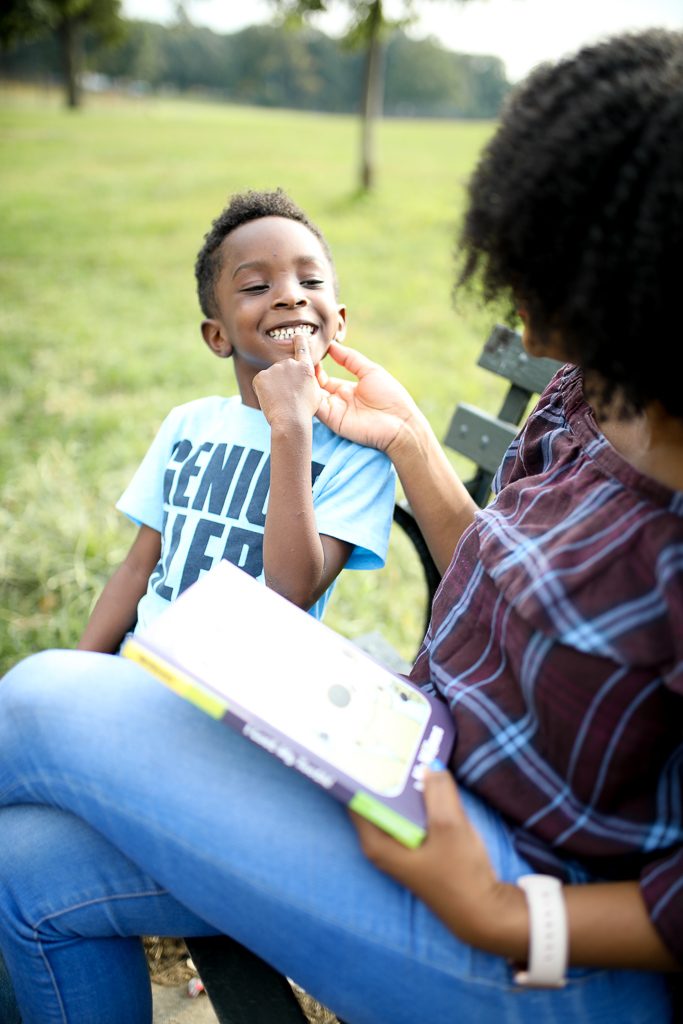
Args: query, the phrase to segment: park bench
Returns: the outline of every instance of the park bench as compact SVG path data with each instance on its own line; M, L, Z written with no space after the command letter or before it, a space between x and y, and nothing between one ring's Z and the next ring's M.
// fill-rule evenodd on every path
M509 385L499 412L494 416L463 402L456 408L444 440L445 446L471 460L476 468L472 477L466 483L469 492L481 508L489 501L493 478L505 451L517 433L533 397L541 392L560 364L551 359L530 357L523 349L520 336L508 328L498 324L488 338L477 361L480 366L505 379ZM287 979L265 962L226 935L208 938L187 938L186 944L220 1024L305 1024L307 1019ZM400 501L395 505L394 520L410 540L420 561L426 586L425 630L428 623L431 605L440 577L408 504Z

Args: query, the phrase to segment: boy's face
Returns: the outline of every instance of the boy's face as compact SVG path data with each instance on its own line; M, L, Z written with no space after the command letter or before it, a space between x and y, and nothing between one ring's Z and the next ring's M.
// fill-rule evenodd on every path
M203 338L217 355L233 357L237 379L243 399L251 389L251 382L256 374L276 362L293 356L293 333L304 333L308 336L313 364L319 363L334 338L342 340L345 332L345 308L337 303L332 268L319 240L304 224L286 218L269 216L240 225L225 238L221 247L222 267L215 286L215 298L218 316L202 323Z

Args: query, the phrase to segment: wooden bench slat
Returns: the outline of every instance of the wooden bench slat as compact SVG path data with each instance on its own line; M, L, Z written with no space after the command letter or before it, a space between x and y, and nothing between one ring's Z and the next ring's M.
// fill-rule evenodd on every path
M485 344L478 360L478 365L506 379L531 394L537 394L542 391L551 377L561 365L558 361L542 357L530 357L523 348L520 335L511 329L500 324L495 326Z
M456 409L447 432L444 443L455 451L469 458L487 472L494 473L497 469L507 448L516 435L519 428L514 424L501 420L465 403L461 403Z

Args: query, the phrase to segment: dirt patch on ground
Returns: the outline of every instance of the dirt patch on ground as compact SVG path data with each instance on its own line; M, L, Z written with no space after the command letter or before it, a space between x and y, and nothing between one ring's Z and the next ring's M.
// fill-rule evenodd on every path
M157 984L168 986L176 986L187 982L191 978L197 976L197 971L189 964L189 953L182 939L151 936L142 938L152 981Z

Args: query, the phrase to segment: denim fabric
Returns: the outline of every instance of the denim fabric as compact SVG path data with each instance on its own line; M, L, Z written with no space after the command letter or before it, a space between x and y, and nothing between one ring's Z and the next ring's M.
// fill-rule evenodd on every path
M0 945L14 983L25 1024L150 1024L152 1003L139 934L198 935L223 930L251 948L352 1024L413 1024L417 1021L570 1024L661 1024L672 1016L663 978L646 973L575 970L562 990L518 990L505 960L465 947L415 898L364 860L344 808L314 785L166 689L122 658L78 652L47 652L23 662L0 683ZM495 813L464 792L465 807L485 840L499 876L512 881L530 867L515 851L506 828Z
M11 980L1 953L0 956L0 1020L1 1024L21 1024L21 1020Z

